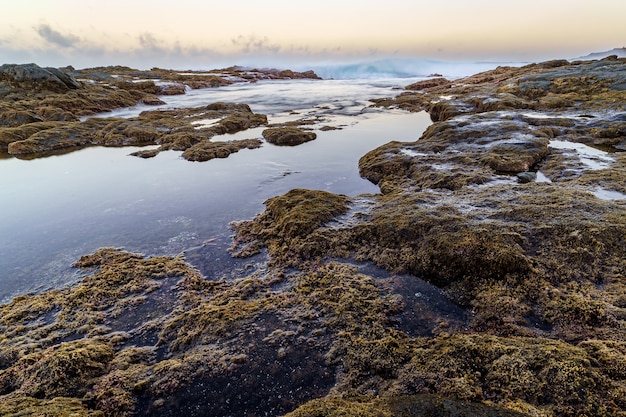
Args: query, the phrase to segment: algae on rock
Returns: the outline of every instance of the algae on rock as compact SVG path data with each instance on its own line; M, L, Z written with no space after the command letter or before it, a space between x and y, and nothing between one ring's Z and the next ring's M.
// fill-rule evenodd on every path
M623 416L626 409L626 342L623 335L626 324L626 206L623 199L603 199L599 189L624 193L624 155L615 153L603 169L588 169L571 154L549 147L553 139L607 146L620 152L626 62L616 59L586 62L555 61L518 68L504 67L453 82L439 80L410 87L416 89L376 104L429 110L435 122L416 143L392 142L366 154L358 165L363 176L380 185L382 194L354 197L298 188L265 201L266 210L251 220L236 223L232 255L246 258L267 248L269 264L243 278L203 277L180 257L147 257L107 248L80 259L75 265L91 273L73 287L18 297L0 308L0 412L15 416L18 409L55 414L63 406L80 416L170 415L174 413L227 415L246 414L345 416L473 415L498 416ZM127 136L155 142L165 149L212 151L207 142L216 133L268 122L245 108L216 104L189 111L146 112L136 121L109 121L109 141L122 143ZM399 289L395 282L420 279L433 283L467 315L457 326L443 320L418 335L411 333L403 320L419 320L424 313L414 301L428 295ZM2 143L56 126L35 123L29 127L2 128ZM180 123L181 118L197 120L218 115L224 122L203 130ZM541 169L552 181L519 183L515 174ZM387 278L365 273L356 264L376 265L391 273ZM154 88L149 82L138 87L147 92ZM169 135L154 134L165 126Z
M271 70L250 70L235 68L205 72L181 72L156 68L149 71L141 71L122 66L102 67L80 70L69 67L60 69L39 67L35 64L21 65L4 65L0 67L0 140L0 151L19 156L37 157L63 149L77 149L92 145L115 146L144 145L151 144L162 145L160 149L139 153L143 157L155 156L160 150L173 149L183 151L194 145L207 142L214 135L232 133L268 123L264 115L253 114L247 105L218 103L197 109L195 115L186 111L147 113L128 120L94 121L80 118L124 107L131 107L140 103L151 105L165 104L158 96L186 93L186 88L212 88L239 82L250 82L260 79L318 78L312 71L300 72ZM189 159L197 161L221 157L244 147L252 148L252 142L223 147L217 151L197 149L188 153ZM215 126L199 128L191 123L198 120L216 117L221 119ZM45 123L56 122L54 129Z

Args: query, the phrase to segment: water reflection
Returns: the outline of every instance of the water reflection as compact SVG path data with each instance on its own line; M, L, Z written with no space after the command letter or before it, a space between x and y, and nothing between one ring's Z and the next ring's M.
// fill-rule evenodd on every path
M576 152L577 155L581 162L587 169L598 170L608 168L614 161L614 159L609 153L582 143L578 143L558 140L551 140L549 146L553 148Z

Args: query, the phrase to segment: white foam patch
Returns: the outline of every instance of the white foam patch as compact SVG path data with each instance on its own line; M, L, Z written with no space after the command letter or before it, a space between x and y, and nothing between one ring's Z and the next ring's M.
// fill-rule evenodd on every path
M536 177L535 182L544 182L548 183L553 182L547 176L540 171L537 171L536 173Z
M213 126L220 122L223 118L211 118L209 119L204 119L193 121L192 120L191 124L196 126L196 129L204 128Z
M417 152L413 150L409 149L402 149L401 148L400 153L411 157L421 157L428 156L428 154L427 153Z
M521 115L529 118L542 119L551 119L559 116L553 114L533 113L521 113L523 114Z

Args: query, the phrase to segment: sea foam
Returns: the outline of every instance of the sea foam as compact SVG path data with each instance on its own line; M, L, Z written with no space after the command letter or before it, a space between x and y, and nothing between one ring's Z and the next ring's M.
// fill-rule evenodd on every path
M454 62L407 58L405 59L384 59L347 63L314 64L310 66L319 76L325 79L361 79L425 77L433 75L439 75L449 78L459 78L485 71L501 66L520 66L526 64L521 62Z

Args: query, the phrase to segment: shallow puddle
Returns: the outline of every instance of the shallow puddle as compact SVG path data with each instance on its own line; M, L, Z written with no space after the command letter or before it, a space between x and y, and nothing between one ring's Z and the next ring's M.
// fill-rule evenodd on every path
M598 186L593 192L596 197L603 200L609 200L613 201L620 200L626 200L626 194L616 191L611 190L607 190L603 188Z
M360 272L381 280L391 293L401 296L405 306L404 310L393 318L395 327L412 337L423 336L429 336L446 329L461 329L467 324L467 311L451 301L443 291L434 285L418 277L407 274L391 274L369 263L357 263Z
M614 158L610 156L610 154L606 152L581 143L556 140L550 140L549 146L556 149L571 150L576 152L580 161L587 169L598 170L608 168L614 162Z

